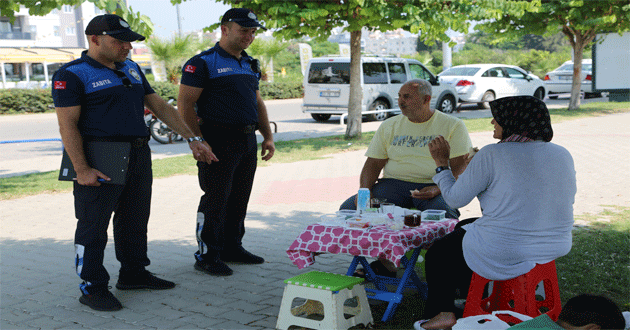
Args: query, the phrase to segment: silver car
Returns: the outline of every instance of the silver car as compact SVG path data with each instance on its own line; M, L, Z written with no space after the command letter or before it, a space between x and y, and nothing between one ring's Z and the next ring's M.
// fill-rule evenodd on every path
M571 93L574 66L573 61L567 61L559 67L548 73L544 76L543 80L548 90L548 98L557 98L560 93ZM592 97L597 97L601 96L601 93L593 93L592 86L592 59L582 59L581 84L581 91L585 93L585 98Z

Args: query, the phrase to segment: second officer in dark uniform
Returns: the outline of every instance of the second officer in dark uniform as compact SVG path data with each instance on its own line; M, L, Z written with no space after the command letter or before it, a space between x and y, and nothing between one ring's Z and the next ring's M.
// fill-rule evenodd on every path
M258 28L264 28L250 9L235 8L227 11L221 21L221 39L214 47L192 58L184 65L178 100L178 109L195 134L202 134L217 159L210 163L198 162L198 175L201 188L204 192L198 208L196 237L198 242L198 250L195 254L195 269L214 275L224 276L232 274L232 270L225 262L252 264L264 263L264 259L249 252L243 248L242 241L245 231L244 221L257 164L257 144L255 130L259 129L264 139L261 145L263 160L268 160L274 155L275 147L266 108L259 91L260 65L244 51L253 41ZM197 115L202 119L202 125L197 125ZM197 114L194 109L195 103L199 109Z

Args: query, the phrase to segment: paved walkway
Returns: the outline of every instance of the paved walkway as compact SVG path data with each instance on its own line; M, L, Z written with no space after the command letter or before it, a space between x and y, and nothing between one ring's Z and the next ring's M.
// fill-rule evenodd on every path
M148 269L179 284L175 289L162 291L112 291L126 308L114 313L92 311L79 303L78 277L74 274L72 237L75 227L72 193L44 194L14 200L0 201L1 295L1 329L55 328L62 329L101 328L106 329L183 329L211 328L234 329L274 329L284 286L282 280L306 271L315 270L344 273L350 258L345 256L324 255L317 257L315 265L301 271L289 262L285 250L306 225L316 221L321 214L335 211L343 200L358 189L358 175L364 162L363 151L337 154L325 159L267 166L258 169L246 224L245 248L264 256L266 263L259 266L234 266L234 276L221 278L208 276L193 269L193 254L196 250L194 234L196 207L201 193L194 176L179 176L155 180L151 220L149 224L149 256L153 263ZM575 214L596 213L602 210L604 205L630 205L628 156L630 152L630 113L569 121L554 125L554 142L567 147L574 157L578 176L578 192L575 205ZM106 248L105 264L115 284L119 267L111 241ZM480 147L493 142L488 132L472 134L473 144ZM480 213L476 202L460 210L465 218Z

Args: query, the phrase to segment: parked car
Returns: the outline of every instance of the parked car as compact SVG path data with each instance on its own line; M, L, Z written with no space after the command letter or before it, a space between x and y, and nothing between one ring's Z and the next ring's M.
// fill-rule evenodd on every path
M489 108L489 102L495 99L509 96L532 95L542 100L546 95L546 88L543 81L536 76L527 72L521 68L516 66L500 64L470 64L468 65L461 65L452 67L442 72L438 75L440 81L456 87L460 101L463 103L478 103L479 107Z
M399 90L406 81L417 78L428 80L432 85L432 92L431 107L446 113L451 113L457 105L457 90L449 85L440 83L434 74L432 73L418 61L412 59L363 55L361 61L361 87L364 95L361 104L362 112L372 120L383 120L392 115L400 113L397 103ZM304 87L304 95L302 109L304 113L309 113L317 121L326 121L333 115L342 115L347 113L350 93L350 57L320 57L311 59L307 66L303 83ZM382 110L392 109L394 110L369 113L365 111Z
M567 93L571 93L574 66L573 61L566 61L561 66L546 74L543 79L548 90L549 98L556 98L559 96L551 94ZM602 93L594 93L592 89L592 59L582 59L581 84L581 91L585 93L584 98L594 97L600 97Z

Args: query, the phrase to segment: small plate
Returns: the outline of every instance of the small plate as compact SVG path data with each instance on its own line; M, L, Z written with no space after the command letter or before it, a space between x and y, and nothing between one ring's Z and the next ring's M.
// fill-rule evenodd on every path
M346 219L357 218L355 217L360 217L360 213L355 210L340 210L335 213L336 215Z

